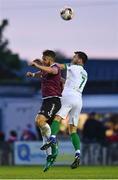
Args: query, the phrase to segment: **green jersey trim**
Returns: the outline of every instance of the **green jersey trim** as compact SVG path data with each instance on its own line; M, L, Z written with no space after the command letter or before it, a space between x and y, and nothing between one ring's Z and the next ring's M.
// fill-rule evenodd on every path
M67 64L64 64L64 69L67 70Z

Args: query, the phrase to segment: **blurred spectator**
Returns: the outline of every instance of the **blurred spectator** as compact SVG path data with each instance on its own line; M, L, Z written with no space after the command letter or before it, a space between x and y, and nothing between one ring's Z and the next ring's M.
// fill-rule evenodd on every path
M13 142L17 141L17 134L15 130L11 130L10 133L10 137L9 135L8 141L9 143L13 143Z
M96 119L96 115L95 113L91 113L85 123L83 129L83 141L86 142L104 142L105 140L105 133L106 129L101 121L97 120Z
M118 142L118 115L117 114L113 114L115 115L112 115L109 121L105 123L105 124L107 128L106 135L109 142L112 143Z
M102 146L102 145L106 145L105 133L106 129L103 124L100 120L101 117L98 114L92 113L88 116L88 118L85 123L83 129L82 135L83 139L82 150L82 164L87 164L86 162L88 162L88 164L94 164L98 165L99 164L104 164L102 156L103 155Z
M32 125L30 124L28 124L27 127L23 132L21 136L21 140L22 140L26 141L24 140L29 141L37 140L36 134L34 133L32 129Z
M9 160L9 156L10 148L8 143L6 142L5 141L5 134L2 132L0 132L0 165L6 165L10 164Z
M113 114L110 119L106 124L107 128L108 128L106 133L109 144L109 150L108 148L109 156L109 164L118 164L118 114Z
M1 142L5 141L5 135L1 130L0 133L0 142L3 141Z

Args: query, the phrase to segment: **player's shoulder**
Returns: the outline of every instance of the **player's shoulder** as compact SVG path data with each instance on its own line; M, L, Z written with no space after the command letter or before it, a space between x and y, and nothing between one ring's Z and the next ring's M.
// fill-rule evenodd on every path
M74 69L83 70L83 66L75 64L73 64L70 66Z
M68 70L75 71L80 71L81 69L82 68L75 64L70 64L67 68Z
M87 78L88 74L85 68L84 67L84 66L79 65L78 67L80 71L81 73L82 71L82 75L83 73Z
M67 67L70 68L77 68L77 65L69 63L68 65L67 63Z
M83 71L86 77L87 76L88 78L88 74L86 70L86 69L83 68Z

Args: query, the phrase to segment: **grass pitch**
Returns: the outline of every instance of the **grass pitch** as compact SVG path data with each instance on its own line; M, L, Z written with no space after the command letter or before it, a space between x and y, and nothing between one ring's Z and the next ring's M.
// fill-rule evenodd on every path
M49 169L50 170L44 173L43 171L43 167L39 166L1 166L0 169L0 179L118 179L118 166L88 166L82 166L76 169L73 169L73 170L68 167L65 167L55 166Z

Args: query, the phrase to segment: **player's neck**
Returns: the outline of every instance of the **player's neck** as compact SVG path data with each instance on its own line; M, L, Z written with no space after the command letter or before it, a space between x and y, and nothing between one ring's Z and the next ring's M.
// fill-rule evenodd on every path
M50 66L56 63L53 61L50 63Z
M83 67L84 65L80 63L78 65Z
M54 62L52 62L51 61L50 66L52 66L56 63Z
M78 65L83 67L84 65L80 63L75 63L72 65Z

